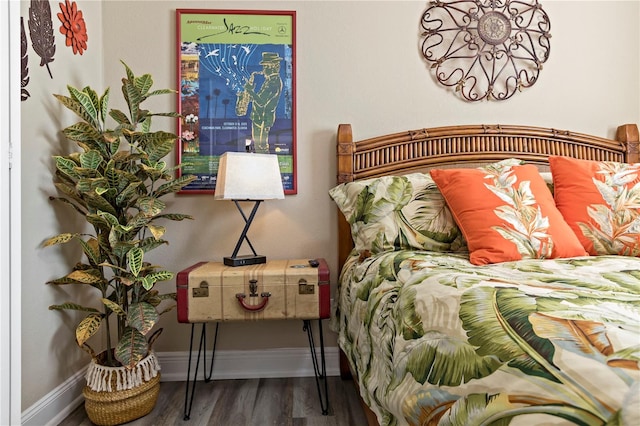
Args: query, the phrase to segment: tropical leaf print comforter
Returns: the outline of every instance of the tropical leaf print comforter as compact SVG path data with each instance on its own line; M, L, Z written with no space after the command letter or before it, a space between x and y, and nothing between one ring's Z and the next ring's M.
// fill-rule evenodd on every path
M621 256L596 256L557 260L524 260L484 266L472 266L465 255L410 251L389 251L362 260L355 254L349 259L341 275L340 300L334 320L339 321L339 343L359 378L361 395L376 414L381 425L540 425L563 424L596 425L640 425L640 259Z

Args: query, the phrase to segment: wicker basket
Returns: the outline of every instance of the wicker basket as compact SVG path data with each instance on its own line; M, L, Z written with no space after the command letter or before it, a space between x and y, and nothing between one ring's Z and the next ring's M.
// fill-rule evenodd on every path
M123 367L104 367L96 365L93 360L87 372L88 384L82 391L85 398L85 409L89 418L94 424L108 426L126 423L144 416L151 412L155 406L160 388L160 372L155 368L148 369L149 365L153 365L159 368L155 355L150 353L151 361L146 363L147 368L138 371L137 377L139 384L134 386L124 383L123 377L135 375L135 371L128 370ZM90 380L91 375L101 374L106 377L106 385L104 380L99 388L95 386L95 380Z

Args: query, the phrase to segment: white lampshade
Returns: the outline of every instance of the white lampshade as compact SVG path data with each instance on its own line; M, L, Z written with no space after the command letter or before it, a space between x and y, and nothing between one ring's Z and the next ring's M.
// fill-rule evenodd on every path
M283 199L284 193L277 155L240 152L226 152L220 158L214 198L225 200L250 200Z

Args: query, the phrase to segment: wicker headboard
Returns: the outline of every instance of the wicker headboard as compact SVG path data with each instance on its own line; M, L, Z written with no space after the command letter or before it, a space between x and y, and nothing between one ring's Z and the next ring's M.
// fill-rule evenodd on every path
M431 128L388 134L355 142L350 124L339 124L337 136L337 182L342 183L362 179L387 175L397 175L436 167L491 162L509 158L517 158L540 165L548 164L548 155L560 155L600 161L640 162L638 128L636 124L626 124L617 128L616 140L556 129L513 125L466 125ZM339 214L339 264L340 270L353 246L349 226L343 216Z

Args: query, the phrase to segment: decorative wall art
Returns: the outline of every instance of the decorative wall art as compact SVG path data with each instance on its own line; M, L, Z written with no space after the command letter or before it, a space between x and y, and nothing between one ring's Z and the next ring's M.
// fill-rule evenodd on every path
M65 37L65 42L66 46L71 47L74 54L78 54L82 55L87 48L87 42L88 38L86 26L82 11L78 9L76 2L70 2L69 0L65 0L65 3L59 3L61 12L56 14L62 24L59 30Z
M49 63L53 62L56 48L50 2L46 0L30 0L28 24L32 47L40 59L40 67L46 67L51 80L53 78ZM88 35L83 13L78 7L75 1L66 0L58 4L61 11L56 15L62 24L59 28L59 32L65 37L65 44L73 50L74 55L82 55L87 48ZM28 62L28 42L24 24L24 18L21 16L21 77L20 81L21 87L21 101L26 101L31 95L26 88L30 81Z
M41 59L40 66L46 66L49 76L53 79L49 63L53 62L56 48L53 30L53 25L51 15L51 8L48 0L31 0L29 10L29 18L28 23L32 45L35 52Z
M28 55L28 46L27 39L24 27L24 19L22 16L20 20L21 30L21 101L27 100L30 96L29 92L26 88L29 82Z
M455 88L455 92L467 101L492 100L507 100L517 92L535 84L550 52L550 21L538 0L466 0L446 1L436 0L430 2L421 19L422 34L421 49L424 57L435 72L435 77L440 84Z
M244 151L277 154L285 195L296 193L295 21L295 11L188 10L179 8L176 12L177 38L178 110L181 115L178 132L181 137L177 162L184 165L178 174L193 174L198 178L183 189L182 193L211 193L215 191L219 157L227 151Z

